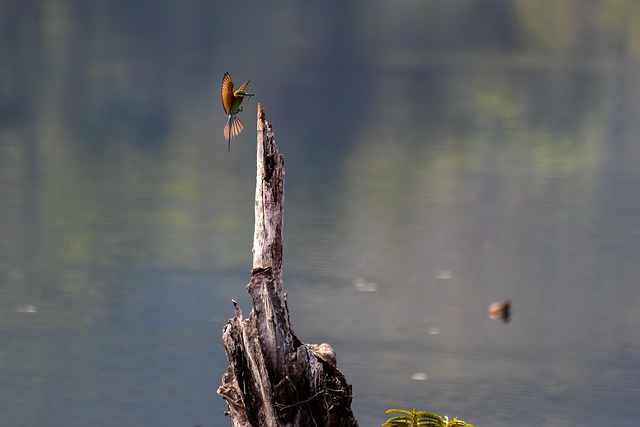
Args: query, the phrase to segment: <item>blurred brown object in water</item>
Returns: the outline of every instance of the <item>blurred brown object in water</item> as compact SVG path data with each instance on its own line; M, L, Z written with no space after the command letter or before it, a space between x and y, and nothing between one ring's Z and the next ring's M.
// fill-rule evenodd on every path
M494 320L501 319L504 323L508 323L510 321L511 313L511 303L508 299L507 301L496 302L490 305L488 309L488 313L490 318Z

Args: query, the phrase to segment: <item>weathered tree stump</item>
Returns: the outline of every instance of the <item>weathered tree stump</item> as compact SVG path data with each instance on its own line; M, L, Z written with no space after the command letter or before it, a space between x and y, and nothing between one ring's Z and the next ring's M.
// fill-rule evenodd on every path
M283 426L357 426L351 407L351 386L337 367L335 353L328 344L306 344L297 338L290 323L286 295L282 291L284 176L284 157L278 153L272 126L265 119L265 110L258 105L257 169L255 203L255 226L253 248L253 267L247 289L251 297L253 310L245 321L239 306L233 301L235 316L224 326L222 339L229 364L217 393L226 400L232 425L237 427L260 426L278 427Z

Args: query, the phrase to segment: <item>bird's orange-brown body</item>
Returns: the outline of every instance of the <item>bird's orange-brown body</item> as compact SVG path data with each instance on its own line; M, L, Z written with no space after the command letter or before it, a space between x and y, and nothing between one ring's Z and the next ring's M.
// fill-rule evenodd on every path
M230 75L227 71L222 79L221 95L223 108L228 117L228 119L223 132L225 138L228 142L228 150L230 150L230 141L242 131L244 126L237 115L242 109L241 105L245 97L250 97L254 95L246 92L246 88L250 81L245 82L240 88L235 91L233 89L233 83Z

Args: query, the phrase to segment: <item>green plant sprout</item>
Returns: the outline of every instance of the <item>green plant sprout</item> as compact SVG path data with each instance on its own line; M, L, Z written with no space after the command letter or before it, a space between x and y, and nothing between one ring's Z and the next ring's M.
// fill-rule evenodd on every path
M382 427L415 427L424 426L447 427L474 427L474 426L456 418L449 420L447 416L442 417L434 413L421 411L418 411L414 408L412 412L398 409L390 409L386 411L387 414L394 413L399 413L404 415L390 418L386 422L382 424Z

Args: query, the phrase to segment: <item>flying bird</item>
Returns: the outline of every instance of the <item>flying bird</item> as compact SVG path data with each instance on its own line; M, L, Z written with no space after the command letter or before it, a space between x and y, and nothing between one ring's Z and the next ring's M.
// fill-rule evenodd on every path
M242 131L244 126L237 115L242 109L241 105L245 97L250 97L255 95L244 91L251 80L246 81L240 88L235 91L233 89L233 83L230 74L226 72L222 81L221 93L223 109L228 116L228 119L224 129L224 136L228 143L228 149L230 152L230 141Z
M488 309L488 313L490 318L494 320L501 319L505 323L509 323L511 316L511 301L508 300L496 302L490 305Z

